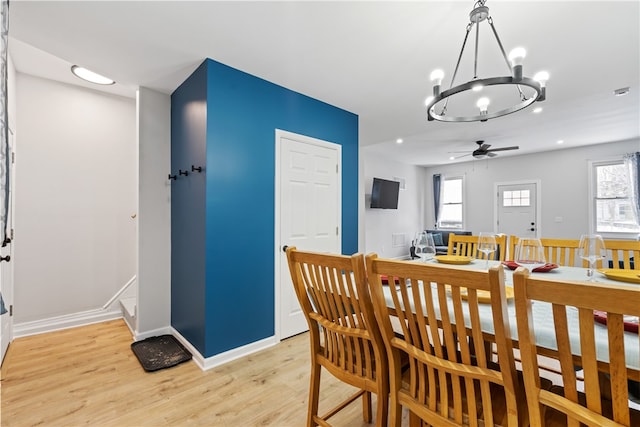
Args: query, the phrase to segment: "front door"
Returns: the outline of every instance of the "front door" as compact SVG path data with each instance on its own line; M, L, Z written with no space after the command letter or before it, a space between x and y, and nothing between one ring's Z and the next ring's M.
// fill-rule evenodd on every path
M521 183L515 183L497 184L497 232L505 234L508 236L514 235L518 237L540 237L538 222L538 196L539 182L523 182Z
M276 136L276 278L276 329L279 333L279 338L283 339L307 330L308 326L297 299L290 276L286 255L282 250L282 246L294 246L301 250L336 253L341 253L341 173L340 168L341 146L336 144L278 130Z

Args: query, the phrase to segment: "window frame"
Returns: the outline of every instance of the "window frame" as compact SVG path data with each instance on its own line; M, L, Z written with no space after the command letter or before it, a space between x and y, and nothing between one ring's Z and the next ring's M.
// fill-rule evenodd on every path
M618 158L612 158L601 160L595 160L589 161L588 178L589 189L588 187L589 207L588 211L589 229L590 233L602 235L604 238L627 239L636 239L640 231L597 231L597 204L598 200L597 193L597 175L596 170L598 167L612 165L624 165L624 160L620 157Z
M465 188L465 174L460 174L462 175L442 176L442 183L440 197L440 213L437 225L437 229L448 230L466 230L466 226L465 222L466 216L466 206L465 199L466 201ZM461 183L461 199L460 203L461 209L461 220L460 227L442 226L442 215L445 197L444 198L445 182L448 181L452 181L454 180L459 180Z

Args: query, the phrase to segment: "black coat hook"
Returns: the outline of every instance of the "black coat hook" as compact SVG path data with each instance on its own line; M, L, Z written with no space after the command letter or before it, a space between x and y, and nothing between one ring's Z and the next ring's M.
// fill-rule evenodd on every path
M202 172L202 167L196 167L193 165L191 165L191 171L194 172L196 171L200 173Z
M180 169L179 171L179 175L181 175L188 176L189 172L186 170L184 170L184 171Z
M175 175L168 174L168 179L171 180L177 180L177 176Z

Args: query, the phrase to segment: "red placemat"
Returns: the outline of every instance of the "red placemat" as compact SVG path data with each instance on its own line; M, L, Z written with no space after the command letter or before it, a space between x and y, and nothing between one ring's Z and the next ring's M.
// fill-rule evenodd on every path
M553 263L548 263L543 266L536 268L531 271L535 272L547 272L559 267L557 264ZM517 269L519 266L516 262L512 261L503 261L502 263L510 269L513 270Z
M385 275L380 275L381 281L383 285L388 285L388 277ZM399 280L396 276L395 280L395 284L399 284Z
M638 317L632 316L625 316L623 323L625 331L631 332L638 333L639 330ZM607 313L602 311L594 310L594 320L599 323L607 325Z

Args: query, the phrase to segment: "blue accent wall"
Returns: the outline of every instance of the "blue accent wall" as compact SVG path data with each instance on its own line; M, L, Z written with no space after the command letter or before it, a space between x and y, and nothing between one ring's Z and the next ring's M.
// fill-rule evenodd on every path
M275 130L280 129L336 143L342 145L342 247L345 254L357 252L358 229L358 117L354 114L269 82L212 60L208 59L172 96L172 146L182 143L173 137L186 133L179 128L190 125L180 114L186 107L182 93L195 86L206 91L206 154L205 225L202 230L205 238L205 270L204 291L195 284L190 287L194 292L178 296L184 285L172 282L172 325L182 333L185 326L204 335L204 345L183 334L206 358L274 335L274 266ZM205 318L184 312L189 299L197 305L204 301ZM172 267L183 255L175 254L172 246ZM203 66L206 70L206 85L201 82Z

